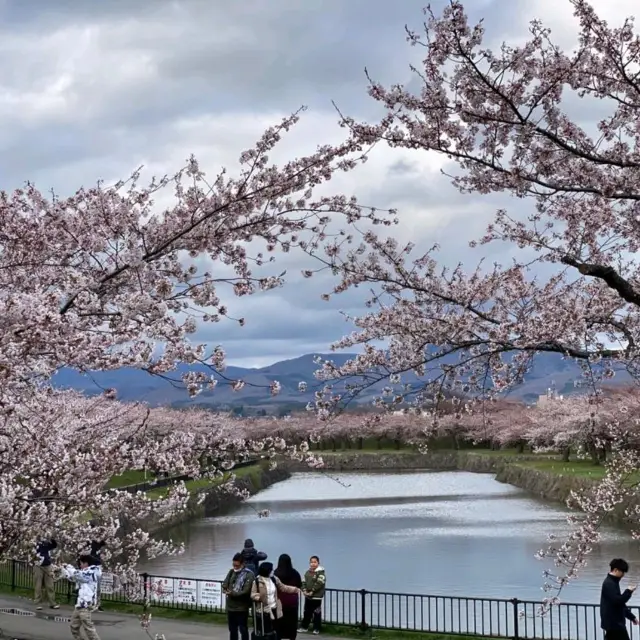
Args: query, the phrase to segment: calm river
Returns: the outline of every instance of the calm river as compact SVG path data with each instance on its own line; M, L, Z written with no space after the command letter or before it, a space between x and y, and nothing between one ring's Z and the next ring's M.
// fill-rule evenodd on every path
M223 579L234 553L240 549L245 538L250 538L275 561L282 552L289 553L302 574L311 554L319 555L327 573L328 587L426 594L528 599L541 600L542 570L551 566L533 558L536 551L546 545L546 535L566 531L566 509L536 499L521 490L498 482L490 475L461 472L417 472L389 473L334 473L345 487L323 474L301 473L260 493L228 516L200 520L171 530L172 537L186 543L186 552L181 556L157 559L144 567L153 574L180 577ZM632 563L632 574L640 577L640 546L623 532L608 528L579 580L567 587L561 598L566 602L597 602L601 583L611 557L622 556ZM258 519L255 509L271 510L270 518Z

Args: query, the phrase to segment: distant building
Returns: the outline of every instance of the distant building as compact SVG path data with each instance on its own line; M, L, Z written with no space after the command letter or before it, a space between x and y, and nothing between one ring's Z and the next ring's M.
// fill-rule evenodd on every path
M555 382L552 381L551 387L548 388L545 394L538 395L537 405L542 405L550 402L563 400L563 395L558 394L555 386Z

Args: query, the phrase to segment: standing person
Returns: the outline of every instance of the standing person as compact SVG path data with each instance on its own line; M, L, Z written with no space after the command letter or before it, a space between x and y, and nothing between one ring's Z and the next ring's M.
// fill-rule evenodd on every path
M255 547L252 539L249 538L244 541L244 547L241 553L242 555L245 567L249 570L257 577L259 562L267 559L267 554L261 551L257 551Z
M34 600L37 610L42 610L43 592L44 586L44 596L49 606L53 609L58 609L59 607L55 600L55 594L52 563L51 552L57 548L57 542L53 539L43 539L36 545L36 553L38 560L34 568Z
M269 562L263 562L258 568L258 576L252 585L251 594L252 599L256 602L255 615L260 617L256 620L256 628L264 636L279 636L276 631L283 614L281 602L281 594L297 595L300 588L283 584L278 577L272 576L273 564Z
M230 640L238 640L239 633L241 640L249 640L248 623L248 615L251 603L251 590L254 579L254 574L244 566L243 558L241 553L236 553L233 558L232 565L222 585L222 590L226 597L226 607Z
M93 559L89 554L79 556L79 570L72 565L66 565L63 569L65 576L71 581L75 582L78 589L77 601L71 618L70 627L71 634L74 640L83 640L82 632L84 632L86 640L100 640L91 616L97 601L97 587L101 572L101 568L93 563Z
M601 626L605 633L605 640L630 640L625 620L629 620L636 626L638 621L627 605L637 585L631 585L621 592L620 581L629 570L629 565L624 559L618 558L612 560L610 564L610 570L602 585L600 606Z
M91 540L90 545L90 554L94 566L100 567L101 571L97 586L96 599L96 607L99 611L103 610L101 606L101 589L102 567L101 554L102 550L106 545L106 541ZM94 521L91 526L95 526Z
M307 632L311 622L313 622L313 634L318 635L321 630L321 621L322 603L326 588L326 576L324 568L320 566L320 562L319 557L314 555L310 559L309 568L305 573L302 583L302 591L305 597L303 617L299 631L303 632Z
M280 596L282 615L278 622L278 635L281 640L296 640L297 634L299 603L299 597L298 593L290 593L282 592ZM278 565L274 573L275 577L284 585L295 587L299 590L302 588L302 581L299 572L293 567L291 557L287 554L281 554L278 560Z

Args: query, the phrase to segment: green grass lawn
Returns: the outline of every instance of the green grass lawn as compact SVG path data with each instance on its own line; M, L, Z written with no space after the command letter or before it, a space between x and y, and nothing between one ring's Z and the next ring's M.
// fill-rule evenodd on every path
M523 467L556 474L566 476L580 477L584 478L601 479L605 474L605 467L601 465L596 465L589 460L571 460L567 462L557 459L548 458L545 459L521 461L513 464Z
M321 456L357 454L374 455L383 453L386 454L414 454L419 453L417 449L409 448L396 449L394 448L383 448L381 449L338 449L334 451L330 449L320 450L314 450L310 452L316 455Z
M114 488L112 489L138 484L153 479L153 474L147 473L145 479L145 472L141 470L131 470L119 475L113 476L107 484L107 488Z
M466 449L459 450L460 453L498 457L529 456L537 458L546 459L554 456L554 454L539 454L528 451L521 452L514 448L503 449L495 450L479 448L475 449L472 448Z
M590 459L578 459L572 458L569 462L562 461L558 453L543 453L521 452L516 449L508 449L494 450L477 448L457 450L435 449L430 451L435 454L458 453L464 455L488 456L495 459L503 459L506 463L543 472L565 476L597 480L601 479L605 476L606 470L604 465L595 465ZM386 450L362 449L364 450L341 450L334 452L327 451L318 453L326 457L354 453L372 455L379 453L396 453L401 454L416 453L414 449ZM640 474L629 479L629 482L640 482Z
M233 472L237 478L251 478L254 484L258 484L258 477L262 471L260 464L240 468L235 471L230 472L221 478L214 479L205 477L193 480L186 481L185 485L190 493L196 493L201 490L220 485L227 482ZM147 491L146 494L151 500L166 497L170 487L159 487Z
M606 473L606 469L604 465L595 465L592 461L588 460L574 459L567 462L554 458L556 459L545 459L521 461L513 463L523 467L545 472L566 476L596 480L602 479ZM631 483L637 483L640 479L640 475L634 474L627 480Z

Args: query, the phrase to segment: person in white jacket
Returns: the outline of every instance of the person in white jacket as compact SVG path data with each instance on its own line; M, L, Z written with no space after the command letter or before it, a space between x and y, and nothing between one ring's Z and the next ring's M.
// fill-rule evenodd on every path
M82 554L79 559L79 570L72 565L67 565L62 569L66 578L76 583L78 590L77 601L71 618L70 627L72 637L76 640L83 640L82 630L84 630L86 640L100 640L91 617L93 611L97 605L97 589L101 574L101 567L95 565L91 556Z

